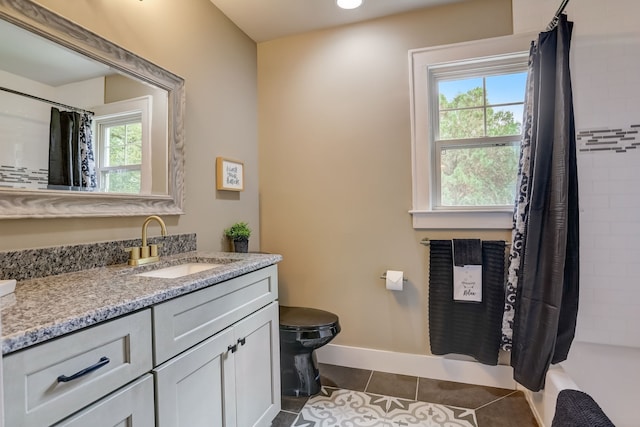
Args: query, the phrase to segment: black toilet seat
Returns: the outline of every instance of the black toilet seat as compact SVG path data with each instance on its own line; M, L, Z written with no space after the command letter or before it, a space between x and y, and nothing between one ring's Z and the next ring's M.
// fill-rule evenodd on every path
M295 332L309 332L328 329L339 329L338 323L339 321L338 316L332 313L322 310L304 307L294 307L280 306L279 309L280 318L279 322L281 330L285 330Z

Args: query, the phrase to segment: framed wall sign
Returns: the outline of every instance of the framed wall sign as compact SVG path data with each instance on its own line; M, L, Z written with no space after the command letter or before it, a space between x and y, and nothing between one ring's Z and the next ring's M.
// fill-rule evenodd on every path
M221 157L216 157L216 187L218 190L239 191L244 191L244 168L243 163L233 160Z

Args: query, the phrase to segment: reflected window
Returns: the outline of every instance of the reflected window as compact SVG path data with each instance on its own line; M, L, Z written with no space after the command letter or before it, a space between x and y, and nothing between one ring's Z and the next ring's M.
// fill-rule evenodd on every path
M96 142L98 155L97 166L98 185L101 191L123 193L140 193L141 189L142 155L142 115L139 111L105 119L96 118Z
M95 112L94 123L94 132L97 156L96 167L100 191L115 193L142 194L150 194L151 190L152 171L151 158L151 132L152 126L151 113L153 100L153 96L144 96L105 104L91 108Z

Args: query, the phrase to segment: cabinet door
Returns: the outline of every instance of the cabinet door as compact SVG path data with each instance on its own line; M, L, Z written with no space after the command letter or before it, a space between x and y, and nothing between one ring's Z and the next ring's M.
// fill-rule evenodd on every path
M232 329L227 329L168 361L153 371L156 381L156 403L157 427L231 427L236 426L235 415L235 402L233 398L235 392L234 367L234 358L228 347L234 342Z
M269 426L280 410L280 370L278 304L274 302L234 325L233 329L238 347L235 355L237 422L237 426L241 427L258 426Z
M55 427L84 427L88 426L97 427L155 427L154 410L154 401L153 378L148 374L142 378L104 398L73 416L55 425Z

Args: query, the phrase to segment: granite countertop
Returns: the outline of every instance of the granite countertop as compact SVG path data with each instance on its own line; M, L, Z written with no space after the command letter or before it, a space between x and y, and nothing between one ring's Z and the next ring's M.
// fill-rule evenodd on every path
M154 305L190 292L216 284L279 262L283 257L273 254L214 252L201 252L197 251L162 257L158 263L133 267L126 264L120 264L46 277L19 281L14 294L0 298L0 306L2 310L2 354L8 354L65 334ZM170 279L136 276L136 274L169 266L198 261L219 263L224 265L209 270L177 278Z

